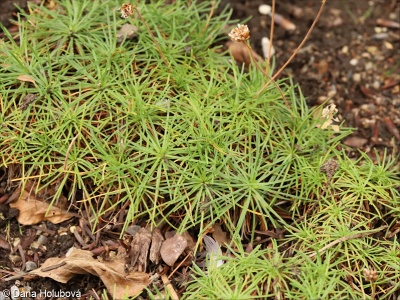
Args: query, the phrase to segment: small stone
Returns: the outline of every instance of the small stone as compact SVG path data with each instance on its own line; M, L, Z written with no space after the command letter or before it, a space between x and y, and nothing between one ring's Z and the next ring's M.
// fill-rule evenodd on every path
M71 226L69 229L71 233L74 233L76 229L76 226Z
M373 69L374 66L372 62L367 62L364 67L366 69L364 70L369 70Z
M357 73L354 73L352 77L352 78L355 83L359 83L361 80L361 74Z
M265 15L267 15L271 13L272 9L270 5L269 5L263 4L265 5L260 5L258 9L260 14Z
M381 85L380 86L380 82L379 81L375 81L372 83L372 87L377 90L379 90Z
M25 265L25 268L27 272L37 269L37 264L35 262L31 261L27 261Z
M358 60L354 58L352 59L351 59L349 63L351 64L349 65L356 66L358 64Z
M135 235L141 227L137 225L130 225L132 226L128 226L125 232L131 235L131 236L135 236Z
M43 235L40 235L37 242L41 245L44 245L47 241L47 237Z
M36 241L35 241L31 243L30 248L33 250L38 250L40 246L40 243Z
M337 91L337 90L333 88L334 89L329 90L327 94L328 99L329 98L332 98L336 95Z
M388 38L389 36L389 34L387 33L376 33L378 34L374 34L373 37L372 35L373 39L378 40L384 40Z
M263 37L261 41L262 50L264 58L268 58L270 53L270 56L273 56L275 53L275 48L272 46L268 37Z
M124 24L118 32L117 31L116 38L118 43L120 43L125 39L131 39L137 36L138 28L135 26L131 24Z
M180 234L176 234L175 236L169 239L165 240L162 244L160 251L161 256L163 260L167 265L172 266L173 266L176 261L186 248L188 243L186 239L181 235Z

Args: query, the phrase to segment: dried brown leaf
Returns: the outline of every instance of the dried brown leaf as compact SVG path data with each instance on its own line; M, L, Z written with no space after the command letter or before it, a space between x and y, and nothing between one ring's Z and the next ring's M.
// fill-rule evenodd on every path
M396 29L400 28L400 23L392 20L379 18L376 21L379 26L381 26L391 28L396 28Z
M360 148L365 145L368 141L367 139L361 137L353 136L348 138L344 141L344 143L345 145L356 148Z
M247 68L251 63L251 59L248 48L244 43L231 41L227 43L229 51L237 63L243 63ZM256 61L261 61L263 60L257 53L252 50L249 50L253 52L253 57L254 57Z
M148 274L141 272L132 272L125 275L124 268L124 260L117 258L110 261L100 261L94 258L92 252L87 250L74 249L68 257L64 258L51 258L47 259L40 269L37 269L29 273L35 274L41 277L48 277L62 283L66 283L77 274L91 274L99 277L102 281L111 295L116 299L123 299L123 297L132 297L138 295L149 283L149 278Z
M220 224L215 223L212 227L213 229L212 235L216 242L217 242L221 245L229 245L230 243L230 241L227 236L227 233L223 231L220 225Z
M49 221L52 223L57 224L67 220L73 217L73 214L70 213L56 204L51 205L45 202L41 199L39 199L38 195L33 193L33 191L27 187L20 195L20 189L17 189L9 198L14 199L18 198L16 202L11 202L9 207L15 208L19 210L19 214L17 219L20 224L27 225L31 225L40 223L44 221Z
M31 76L27 75L21 75L17 77L18 80L26 82L30 82L34 84L35 87L37 87L36 82Z
M160 256L160 249L162 244L164 240L164 238L158 228L153 229L151 245L149 257L152 262L156 264L160 263L159 262Z
M152 235L151 231L147 228L140 228L133 238L131 249L131 267L137 265L139 271L145 271L147 267L147 259L150 247Z

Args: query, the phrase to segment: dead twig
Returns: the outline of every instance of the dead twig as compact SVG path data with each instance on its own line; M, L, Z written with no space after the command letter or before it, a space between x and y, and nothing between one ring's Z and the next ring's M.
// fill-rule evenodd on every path
M375 233L383 230L387 228L389 226L385 225L383 226L382 226L367 232L364 232L358 233L340 238L328 244L319 250L314 252L309 255L309 258L313 258L314 257L318 254L321 254L326 250L340 243L353 239L361 238Z
M323 0L319 10L315 19L314 20L307 33L300 44L299 45L291 56L286 62L275 74L258 92L256 96L257 97L259 96L270 83L274 81L293 59L297 54L298 52L303 46L305 42L313 30L315 26L321 15L321 14L327 0Z

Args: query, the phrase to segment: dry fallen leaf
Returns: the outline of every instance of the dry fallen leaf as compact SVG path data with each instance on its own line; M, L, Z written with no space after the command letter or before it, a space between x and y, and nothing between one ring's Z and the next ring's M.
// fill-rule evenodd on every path
M244 63L246 67L250 67L248 66L250 65L252 60L250 56L249 51L247 47L244 43L231 41L233 42L228 42L227 44L229 51L237 63ZM257 62L263 60L257 53L252 50L251 49L253 56Z
M212 226L213 231L212 234L212 235L216 242L217 242L221 245L230 245L231 242L227 236L227 233L223 231L220 224L216 223Z
M36 82L31 76L27 75L21 75L17 77L18 80L26 82L30 82L34 84L35 87L37 87Z
M156 227L153 231L151 241L151 245L149 257L150 259L153 263L157 264L159 263L160 255L160 249L162 244L164 240L164 238L161 233L161 231L157 228Z
M131 267L137 266L138 271L145 271L147 267L147 259L150 247L152 236L151 231L147 228L140 228L135 235L132 241L131 246Z
M353 136L348 138L344 141L345 146L346 145L355 148L360 148L365 145L368 141L367 139L361 137L355 136Z
M20 224L27 225L31 225L40 223L44 221L49 221L52 223L57 224L67 220L74 216L66 210L62 208L55 203L50 206L50 203L44 202L38 195L33 192L34 190L31 185L27 185L21 195L19 187L14 193L10 196L11 201L14 199L18 199L14 202L10 202L10 208L15 208L19 210L19 214L17 219Z
M62 283L66 283L77 274L91 274L99 277L107 288L108 292L112 295L114 299L122 299L125 297L133 297L139 294L149 283L149 278L148 274L141 272L132 272L127 275L124 271L124 260L117 257L110 261L99 261L93 257L92 251L74 249L68 257L62 258L50 258L45 261L41 268L30 272L30 274L35 274L41 277L48 277Z

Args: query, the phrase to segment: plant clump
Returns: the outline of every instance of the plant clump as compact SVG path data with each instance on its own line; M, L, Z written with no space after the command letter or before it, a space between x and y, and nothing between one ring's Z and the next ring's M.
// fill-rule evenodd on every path
M326 299L330 298L355 299L372 293L386 299L400 287L399 244L396 235L400 215L399 170L396 159L386 155L376 166L365 154L356 162L348 158L340 141L352 131L340 125L331 125L335 120L333 103L315 118L316 111L309 109L299 87L293 85L290 79L276 80L255 59L247 72L234 64L217 44L227 37L223 27L230 23L228 9L215 17L211 3L178 0L168 5L161 1L119 7L118 1L64 1L55 8L33 6L15 37L6 31L7 39L0 44L0 144L1 174L7 174L11 167L15 171L9 188L35 186L31 191L39 194L51 190L45 200L56 206L61 200L90 223L93 231L101 231L103 227L122 235L131 224L173 228L180 232L190 231L198 236L197 247L215 224L221 224L228 237L219 263L207 268L193 267L193 281L187 287L185 296L189 299L198 297L231 299L244 298ZM246 44L250 33L246 25L239 25L229 36ZM118 30L128 23L134 26L136 34L125 35L117 42ZM20 194L26 194L26 188L20 188Z

